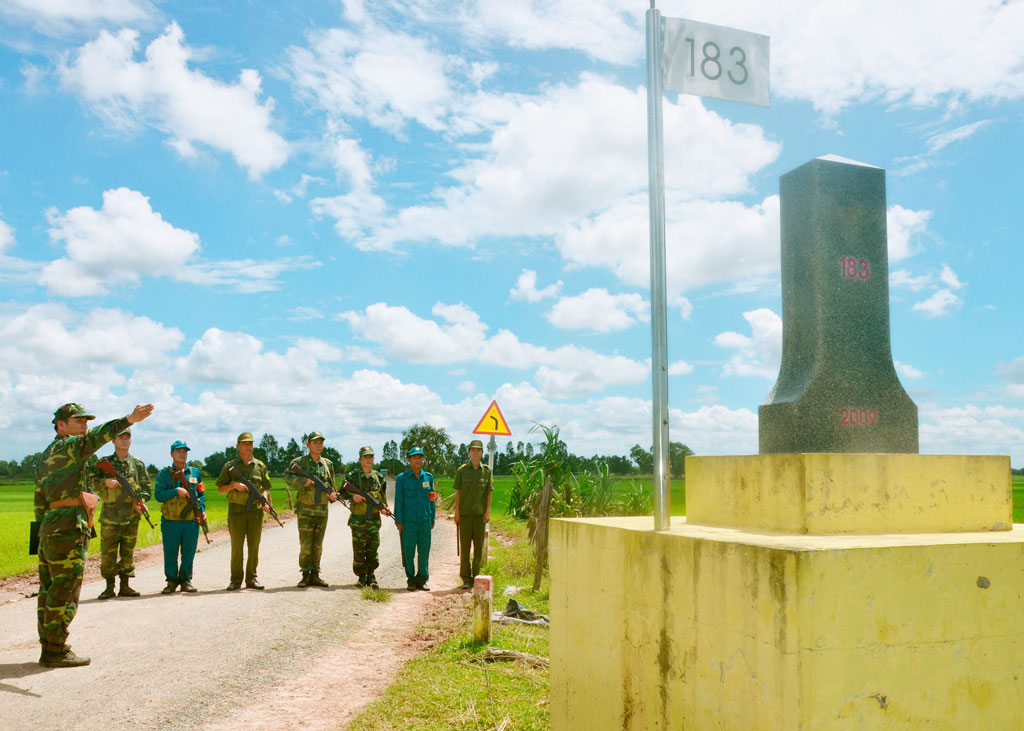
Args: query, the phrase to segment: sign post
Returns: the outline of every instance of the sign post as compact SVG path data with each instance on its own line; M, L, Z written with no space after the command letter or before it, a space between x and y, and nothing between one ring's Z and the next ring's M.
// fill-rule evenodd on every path
M497 446L495 435L511 436L511 431L496 401L492 400L491 404L479 421L472 433L482 435L491 435L488 443L489 459L489 468L493 477L494 463ZM489 521L485 526L485 536L483 548L482 560L486 562L488 558Z
M669 451L669 426L667 368L667 306L662 100L663 91L667 90L764 106L769 106L769 36L682 19L662 18L652 1L646 16L647 83L652 350L652 394L655 531L667 530L670 526Z

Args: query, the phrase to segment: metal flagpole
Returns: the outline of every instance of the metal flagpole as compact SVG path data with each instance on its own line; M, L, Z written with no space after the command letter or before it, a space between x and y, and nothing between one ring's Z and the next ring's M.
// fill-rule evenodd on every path
M667 369L667 327L665 255L665 215L662 104L662 29L661 16L651 0L651 7L646 14L647 87L650 224L651 321L652 325L652 383L654 494L655 531L667 530L670 526L669 511L670 496L668 479L669 435Z

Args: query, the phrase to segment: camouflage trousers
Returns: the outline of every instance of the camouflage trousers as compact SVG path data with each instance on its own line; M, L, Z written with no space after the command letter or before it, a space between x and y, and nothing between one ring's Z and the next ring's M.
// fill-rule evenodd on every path
M319 573L324 539L328 517L327 505L311 505L300 503L295 507L298 518L299 552L299 566L302 573L311 572Z
M76 529L69 531L41 533L38 554L38 567L40 582L37 604L37 627L40 641L44 651L59 652L64 650L68 634L68 628L76 613L83 578L85 561L90 539L89 535Z
M140 519L136 518L125 522L100 521L101 557L100 571L103 578L108 579L113 578L118 575L130 577L135 577L134 552L138 536Z
M375 569L379 566L378 553L380 542L380 517L368 518L352 514L349 519L349 524L352 534L353 556L353 570L357 577L373 577Z

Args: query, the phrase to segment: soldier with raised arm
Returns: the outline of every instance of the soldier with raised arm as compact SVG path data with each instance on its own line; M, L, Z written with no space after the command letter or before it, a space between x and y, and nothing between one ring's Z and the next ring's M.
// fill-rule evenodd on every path
M37 604L37 628L42 649L39 663L47 667L74 667L89 664L90 658L76 655L67 644L68 628L76 613L82 582L85 561L93 524L93 515L98 499L85 485L86 462L97 450L131 425L142 421L153 412L153 404L137 405L130 415L87 429L87 421L96 418L78 404L66 403L54 413L55 438L44 450L37 465L34 498L35 519L39 525L38 567L40 582Z

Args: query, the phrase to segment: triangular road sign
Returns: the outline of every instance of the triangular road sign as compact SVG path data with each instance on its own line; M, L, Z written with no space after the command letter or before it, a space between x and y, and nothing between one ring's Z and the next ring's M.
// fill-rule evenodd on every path
M492 402L472 433L477 434L511 436L511 432L505 419L496 401Z

